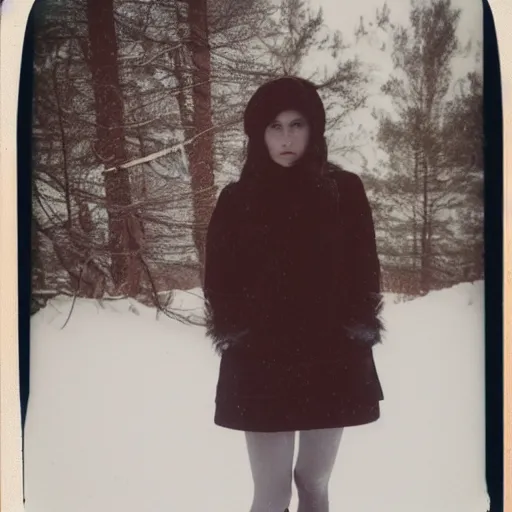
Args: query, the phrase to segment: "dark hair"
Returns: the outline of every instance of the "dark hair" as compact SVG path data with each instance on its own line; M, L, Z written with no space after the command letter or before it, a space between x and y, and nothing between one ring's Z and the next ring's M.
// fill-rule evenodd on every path
M264 138L265 128L282 112L288 110L295 110L301 113L307 121L310 129L310 136L305 154L300 158L300 164L312 172L323 172L327 162L327 146L324 135L325 125L325 112L322 101L316 90L315 86L309 81L296 77L285 77L265 83L257 90L249 101L244 114L244 130L248 137L248 143L245 163L241 175L241 179L262 172L272 164Z

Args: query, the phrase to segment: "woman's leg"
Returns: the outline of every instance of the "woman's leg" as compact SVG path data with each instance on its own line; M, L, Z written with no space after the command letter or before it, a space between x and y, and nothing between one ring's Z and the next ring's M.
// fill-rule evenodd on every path
M289 505L292 493L293 463L295 436L295 432L262 433L258 432L246 432L246 440L254 486L254 492L251 512L283 512Z
M298 512L329 512L328 489L329 481L336 458L343 430L341 428L304 431L300 432L299 450L294 473L298 494L299 502Z

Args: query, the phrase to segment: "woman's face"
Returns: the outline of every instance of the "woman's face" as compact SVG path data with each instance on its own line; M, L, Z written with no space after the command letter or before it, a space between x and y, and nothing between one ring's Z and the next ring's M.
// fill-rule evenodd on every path
M310 130L307 120L297 111L290 110L281 112L272 123L268 125L265 131L264 138L271 159L276 163L284 167L291 167L302 157L306 150L309 140L309 134Z

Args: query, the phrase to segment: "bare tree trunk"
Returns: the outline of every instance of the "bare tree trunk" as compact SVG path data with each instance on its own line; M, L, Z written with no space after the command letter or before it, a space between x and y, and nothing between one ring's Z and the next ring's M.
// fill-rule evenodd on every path
M123 98L119 80L117 56L117 43L113 12L113 0L87 0L87 12L90 46L90 58L89 63L92 74L97 126L97 138L95 150L100 161L106 165L114 167L124 162L126 158L123 122L124 114ZM137 295L139 287L140 269L138 251L142 242L140 238L140 220L130 208L132 202L129 176L128 171L119 169L105 174L106 201L107 205L112 276L117 293L126 293L131 296Z
M43 265L42 248L40 238L35 221L32 215L31 240L31 256L32 260L31 264L32 274L32 289L39 290L45 289L46 285L46 279L45 270Z
M193 100L189 93L193 78L191 73L192 63L189 57L188 47L186 44L174 50L172 56L175 72L179 85L179 89L176 96L185 140L191 140L196 133L193 116ZM178 24L178 35L181 41L190 41L188 18L188 2L176 1L175 5ZM192 145L188 143L186 150L189 169L191 166L190 162Z
M146 173L142 171L136 182L135 189L138 191L140 195L138 199L144 202L147 200L147 192ZM142 158L148 154L148 150L143 132L140 126L136 130L137 136L140 146L140 154ZM138 96L137 99L138 106L141 110L143 108L142 104L142 100L140 96Z
M419 162L419 156L416 148L414 151L414 188L413 211L413 275L417 276L419 255L418 252L418 231L417 208L417 199L419 180L419 174L418 170ZM417 278L415 276L415 281Z
M423 173L422 180L422 220L421 243L421 291L424 293L428 292L430 288L430 264L429 251L428 228L429 215L428 206L428 167L425 153L422 156L422 168Z
M214 139L212 117L211 82L211 59L209 41L207 6L207 0L189 0L189 20L191 36L191 43L194 83L193 95L194 115L194 126L197 133L203 134L192 143L191 178L194 195L194 205L196 225L194 237L199 256L201 275L204 267L204 255L207 225L214 205L215 196L214 179Z
M177 97L186 140L194 138L192 143L186 146L193 198L194 226L193 237L199 260L201 276L203 275L206 234L207 225L215 202L214 169L214 141L212 117L211 82L211 61L206 0L190 0L185 8L184 2L177 2L178 25L180 38L186 41L186 52L176 51L174 59L176 70L176 75L182 89ZM190 80L192 87L191 98L183 89Z
M61 142L62 160L62 165L64 181L66 210L67 212L67 223L68 229L72 227L73 223L71 205L69 176L68 153L66 135L65 131L63 115L60 98L60 93L58 87L57 67L55 66L53 70L53 85L57 109L57 116Z

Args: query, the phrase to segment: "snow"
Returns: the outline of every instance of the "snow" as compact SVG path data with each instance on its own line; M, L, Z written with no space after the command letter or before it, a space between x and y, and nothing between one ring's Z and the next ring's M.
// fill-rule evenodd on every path
M205 338L204 327L182 325L134 301L77 301L68 325L62 329L71 307L70 299L58 297L32 318L31 394L26 429L25 463L27 512L187 511L237 512L249 510L252 494L252 482L242 433L223 429L213 424L214 396L219 360ZM331 511L372 512L376 510L399 512L486 512L487 506L484 467L484 370L483 283L463 284L406 302L398 302L396 296L387 295L384 311L387 334L383 344L375 348L375 359L385 394L380 420L374 424L346 429L330 485ZM192 311L202 310L201 290L176 293L175 306ZM290 510L297 509L295 495Z

